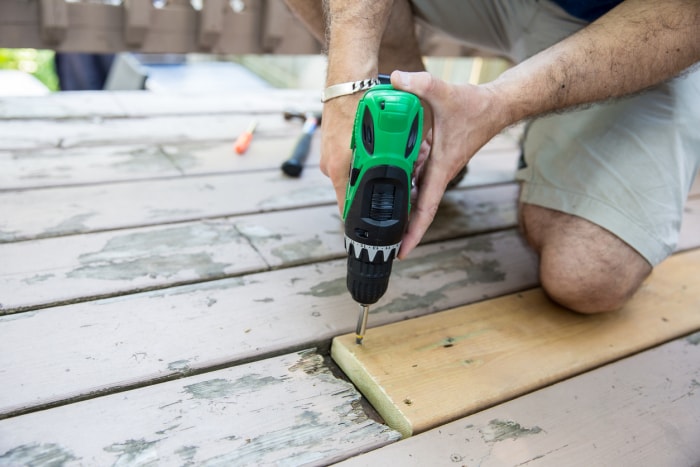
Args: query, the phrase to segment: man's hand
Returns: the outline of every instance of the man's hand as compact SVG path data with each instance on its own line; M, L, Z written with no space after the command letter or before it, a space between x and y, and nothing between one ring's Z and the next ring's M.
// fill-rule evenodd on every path
M453 85L440 80L425 72L416 73L394 72L392 76L392 84L395 88L410 92L418 96L429 106L432 113L432 129L422 147L423 152L429 148L430 154L419 167L417 175L418 195L416 204L413 209L407 232L404 237L398 258L405 258L419 242L434 218L446 187L449 182L469 161L476 152L480 148L509 123L503 111L496 105L498 101L488 86Z
M330 178L336 193L339 208L341 213L343 212L346 186L348 181L352 155L350 144L357 104L361 97L361 92L353 95L339 97L328 102L324 106L322 126L321 160L320 167L322 172Z
M409 0L325 0L326 35L328 50L327 86L377 77L380 72L387 73L399 68L415 71L424 69L417 40L414 33L413 14ZM324 105L322 125L321 169L331 180L335 190L339 208L342 213L351 160L350 143L356 109L362 93L332 99Z

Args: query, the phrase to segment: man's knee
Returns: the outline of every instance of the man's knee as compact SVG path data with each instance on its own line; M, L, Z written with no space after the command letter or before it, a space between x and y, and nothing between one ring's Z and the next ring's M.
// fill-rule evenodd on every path
M638 289L647 273L638 271L627 271L611 270L606 259L588 257L579 259L574 256L564 257L560 255L550 255L546 251L541 255L540 276L541 285L549 297L554 301L567 308L582 313L590 314L615 311L622 308Z
M540 255L540 279L543 289L553 300L566 307L582 313L596 313L618 310L631 298L651 271L649 263L632 248L610 232L581 218L538 206L523 204L521 221L527 240Z

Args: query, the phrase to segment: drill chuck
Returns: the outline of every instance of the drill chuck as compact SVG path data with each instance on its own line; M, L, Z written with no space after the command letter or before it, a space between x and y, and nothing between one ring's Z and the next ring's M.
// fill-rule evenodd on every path
M364 245L360 245L346 237L346 248L348 252L347 269L347 288L354 300L358 303L365 305L375 304L383 296L387 289L392 268L392 263L399 245L390 247L390 256L385 260L381 253L377 255L377 251L373 249L367 249ZM370 259L370 252L374 252L374 257Z

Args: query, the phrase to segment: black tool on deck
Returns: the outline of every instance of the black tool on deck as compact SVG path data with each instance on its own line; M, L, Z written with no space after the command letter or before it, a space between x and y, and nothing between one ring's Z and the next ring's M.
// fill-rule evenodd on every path
M299 112L291 112L287 111L283 114L286 121L295 118L301 118L304 123L302 131L302 135L299 139L289 159L282 164L281 169L287 175L293 177L299 177L303 170L305 162L309 155L312 139L314 134L321 122L321 115L310 112L304 114Z

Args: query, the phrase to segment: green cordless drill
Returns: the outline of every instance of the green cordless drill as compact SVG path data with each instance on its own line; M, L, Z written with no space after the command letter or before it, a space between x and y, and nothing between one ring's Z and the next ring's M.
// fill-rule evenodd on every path
M345 247L348 254L347 271L347 286L352 298L362 307L355 337L357 344L362 344L370 305L376 303L383 295L387 289L393 261L397 254L408 222L413 169L419 153L423 123L423 111L419 98L412 94L394 89L391 85L381 84L368 90L358 104L351 143L353 157L347 189L343 215L345 223Z

